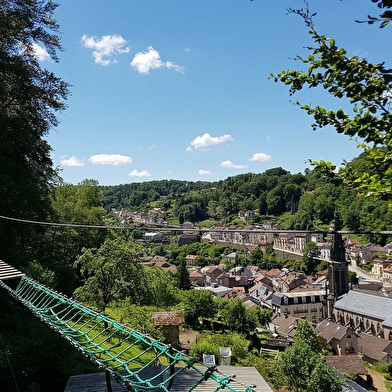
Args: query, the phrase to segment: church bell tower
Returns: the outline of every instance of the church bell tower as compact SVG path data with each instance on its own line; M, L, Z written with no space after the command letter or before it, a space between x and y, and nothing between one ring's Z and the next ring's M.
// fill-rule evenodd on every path
M334 219L334 227L332 231L332 255L328 270L329 276L328 280L329 282L329 295L334 297L335 301L342 295L349 291L348 278L348 264L346 260L342 234L338 232L342 229L342 224L337 210L335 210Z

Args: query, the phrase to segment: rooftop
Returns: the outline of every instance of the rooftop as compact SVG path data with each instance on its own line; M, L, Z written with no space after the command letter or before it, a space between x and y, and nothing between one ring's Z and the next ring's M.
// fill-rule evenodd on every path
M357 291L350 290L350 291L339 299L334 305L335 309L342 310L359 314L369 317L381 320L384 326L392 326L392 299L375 295L367 294Z

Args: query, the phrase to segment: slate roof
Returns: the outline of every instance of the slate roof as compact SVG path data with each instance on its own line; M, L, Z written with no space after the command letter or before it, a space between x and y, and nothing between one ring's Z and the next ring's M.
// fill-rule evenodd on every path
M293 338L296 332L296 329L298 325L298 320L294 317L289 315L285 316L284 316L279 313L280 314L275 314L275 315L269 324L269 328L274 332L275 332L279 335L285 337L289 337Z
M339 324L337 324L329 320L324 320L319 324L317 325L316 330L319 336L322 336L328 343L333 339L341 340L345 335L348 332L354 332L349 328Z
M366 370L364 364L360 355L335 355L333 356L325 356L325 360L328 366L333 368L343 373L348 374L354 372L358 375L366 375Z
M365 356L374 360L378 362L383 361L388 354L392 351L392 341L391 341L368 334L362 332L358 334L359 339L358 340L358 351L362 353Z
M314 304L322 302L325 296L325 290L311 290L307 288L303 291L293 291L286 293L274 292L272 299L272 304L278 307L296 304L298 305L311 303L311 297L314 297ZM294 302L294 298L297 298L297 303ZM287 300L287 304L285 304L285 300Z
M392 327L392 299L385 297L362 293L362 292L351 290L337 301L334 306L335 309L358 314L380 320L383 326Z

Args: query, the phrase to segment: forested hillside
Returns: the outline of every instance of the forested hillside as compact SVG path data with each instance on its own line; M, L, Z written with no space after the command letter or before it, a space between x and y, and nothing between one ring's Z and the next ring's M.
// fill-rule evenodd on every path
M387 201L370 198L358 197L355 191L343 185L330 182L317 171L307 169L302 173L293 174L279 167L258 174L254 173L243 174L212 183L204 182L190 182L173 180L157 181L102 187L102 206L108 211L112 208L139 211L147 211L155 207L163 207L175 215L180 223L185 221L200 222L204 220L225 220L228 224L231 217L236 216L239 211L253 210L259 214L247 222L258 223L273 217L286 229L308 230L317 229L327 229L333 218L335 209L338 207L346 230L367 231L388 230L392 225L392 216ZM361 155L349 164L359 172L370 170L365 156ZM373 238L368 240L384 243L388 238Z
M221 181L212 183L204 182L191 182L170 180L121 185L112 187L103 187L103 207L108 210L112 208L119 209L123 208L130 209L145 210L150 207L149 203L161 200L167 206L173 207L177 216L192 220L201 220L208 217L221 219L229 214L234 214L241 210L259 210L261 215L280 214L288 210L294 212L301 196L305 190L312 189L318 184L322 183L322 180L314 181L312 174L306 176L300 173L293 175L280 167L268 170L260 174L249 173L227 178Z

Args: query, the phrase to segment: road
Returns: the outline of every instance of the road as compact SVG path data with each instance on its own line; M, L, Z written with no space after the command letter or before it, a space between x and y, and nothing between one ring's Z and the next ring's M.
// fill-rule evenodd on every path
M366 279L370 279L371 280L375 278L369 275L371 274L368 273L364 270L356 266L350 264L348 265L349 271L356 272L358 279L360 276Z

